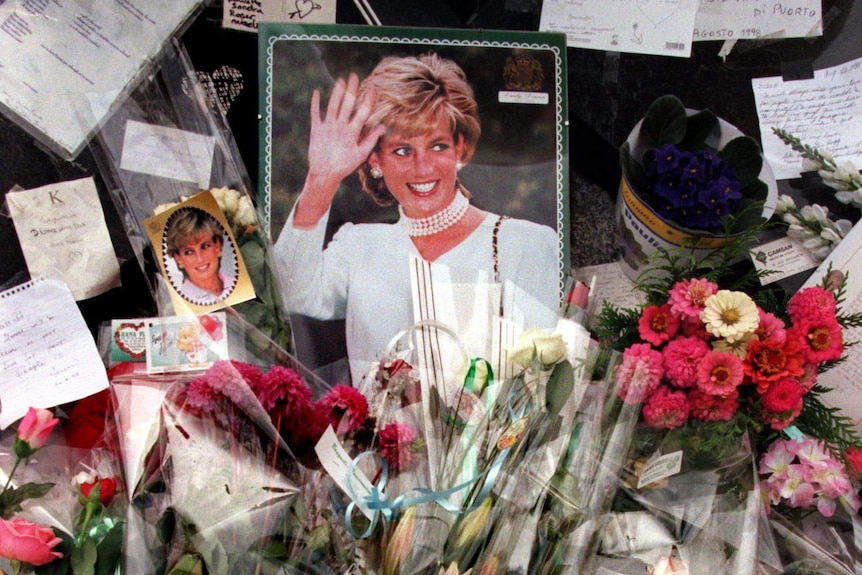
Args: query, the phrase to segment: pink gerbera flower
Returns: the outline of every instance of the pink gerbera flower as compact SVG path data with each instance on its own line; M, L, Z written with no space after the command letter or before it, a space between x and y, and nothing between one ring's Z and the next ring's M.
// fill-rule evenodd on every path
M667 386L661 385L649 397L643 406L642 413L646 424L652 427L660 429L672 429L681 426L688 419L690 408L684 391L676 391Z
M788 303L788 313L791 319L795 323L804 319L813 320L819 320L825 317L830 317L834 319L837 309L837 304L833 293L820 287L809 287L796 292L790 299Z
M683 317L688 317L699 318L700 313L704 310L704 304L707 298L716 293L718 289L717 285L705 279L694 278L689 280L682 280L674 285L669 294L669 303L674 314Z
M730 421L738 409L739 405L739 397L738 388L725 396L714 395L704 392L697 388L694 388L688 391L688 396L691 417L703 421Z
M369 412L367 400L357 389L347 385L340 384L335 386L318 402L319 414L334 427L337 433L347 433L358 430L364 424Z
M697 387L706 393L721 396L731 394L742 381L744 376L743 362L733 353L717 351L710 351L703 358L698 367L697 376Z
M789 333L798 338L807 362L814 364L839 359L844 351L842 331L840 324L833 318L826 318L819 320L803 320L796 322Z
M665 375L671 384L679 388L688 388L696 385L698 365L706 354L710 351L708 344L704 341L695 337L680 337L670 341L662 352L665 369Z
M666 304L662 306L649 306L644 309L638 324L640 338L648 342L657 347L662 345L678 332L680 323L679 318L671 313L670 305Z
M772 313L766 312L758 308L760 316L759 323L754 335L761 341L769 341L778 344L784 343L786 336L786 327L783 321Z
M638 403L657 388L663 375L663 361L661 353L653 349L647 344L634 344L624 351L622 363L617 367L617 394L627 403Z
M380 453L387 463L390 471L397 472L409 468L417 460L417 454L413 447L416 439L414 430L410 425L395 422L388 424L379 431L379 443Z
M266 373L261 376L254 391L265 410L270 413L278 409L284 416L291 417L310 408L312 395L310 389L298 372L293 369L281 366L274 366Z

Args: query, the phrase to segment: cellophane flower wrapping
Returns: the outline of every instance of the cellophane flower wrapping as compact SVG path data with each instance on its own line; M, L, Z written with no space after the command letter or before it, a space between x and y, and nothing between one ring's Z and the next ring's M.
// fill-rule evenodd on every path
M0 436L0 485L15 489L27 484L47 484L50 488L44 495L20 501L21 510L10 513L6 520L22 519L51 529L63 540L54 550L64 555L41 568L60 573L70 568L71 562L93 560L102 573L122 569L122 558L128 497L122 485L123 470L117 428L112 424L110 398L106 391L74 403L51 409L60 422L42 447L15 467L15 452L16 426L7 427ZM100 505L95 505L88 516L85 512L85 501L81 499L82 485L87 495L98 484ZM5 559L0 558L0 569L13 573ZM88 546L96 553L87 559L83 549Z
M150 374L134 363L112 371L111 383L129 501L126 567L130 573L175 573L200 571L213 573L252 572L290 572L294 559L309 561L295 567L302 573L318 559L309 549L317 550L314 529L326 527L331 506L326 485L314 479L317 473L311 454L319 429L319 403L329 388L273 342L263 355L260 346L245 347L247 340L265 337L235 313L230 314L225 328L230 354L203 371Z
M833 513L846 513L856 519L860 505L857 482L848 475L849 453L860 446L851 421L819 401L824 389L817 384L817 374L838 362L845 351L841 327L860 321L841 312L842 288L828 283L789 294L762 288L749 295L743 287L756 278L739 278L720 266L695 272L697 264L669 251L666 264L639 285L649 301L642 308L623 310L606 305L599 317L602 337L611 337L624 356L617 375L624 380L620 395L626 402L641 404L641 422L630 447L622 489L618 492L597 556L598 563L621 573L678 571L720 573L794 572L805 564L799 550L831 549L852 557L858 544L847 545L849 529L824 528ZM635 402L626 393L640 388L643 397Z
M110 190L118 212L157 304L160 315L173 315L186 312L176 309L169 294L170 286L159 267L156 254L163 246L153 246L143 222L168 208L204 192L212 193L225 217L254 289L255 298L232 305L244 319L284 350L292 350L292 339L271 257L271 242L255 206L256 197L248 174L218 101L208 97L180 41L174 39L166 45L150 80L131 93L97 133L91 144L91 149Z

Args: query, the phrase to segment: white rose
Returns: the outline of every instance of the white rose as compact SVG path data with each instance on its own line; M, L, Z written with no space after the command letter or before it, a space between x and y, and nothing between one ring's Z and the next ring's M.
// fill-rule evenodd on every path
M548 332L540 328L530 328L519 335L517 348L509 352L509 361L528 368L536 358L544 368L549 368L565 358L567 349L561 334L557 332Z
M155 216L178 205L181 202L170 202L166 203L160 204L155 207L153 213Z
M238 202L238 206L233 219L234 225L239 226L253 226L257 225L257 216L255 208L249 196L242 196Z
M240 193L236 190L224 187L210 189L210 191L216 200L222 212L231 219L239 207Z

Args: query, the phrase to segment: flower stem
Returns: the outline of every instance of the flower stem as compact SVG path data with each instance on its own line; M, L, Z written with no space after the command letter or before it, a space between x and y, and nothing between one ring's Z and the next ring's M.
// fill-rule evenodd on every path
M20 457L16 456L16 461L11 471L10 472L5 485L2 492L0 492L0 497L5 494L9 487L11 483L12 478L19 465L21 461Z

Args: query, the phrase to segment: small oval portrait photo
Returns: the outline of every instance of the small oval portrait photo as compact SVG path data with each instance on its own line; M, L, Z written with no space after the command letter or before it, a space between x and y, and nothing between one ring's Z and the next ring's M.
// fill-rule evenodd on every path
M231 295L237 283L238 265L235 248L229 235L215 217L203 209L192 207L183 207L171 214L164 226L162 242L163 260L168 278L172 286L182 298L193 304L203 306L217 304Z

